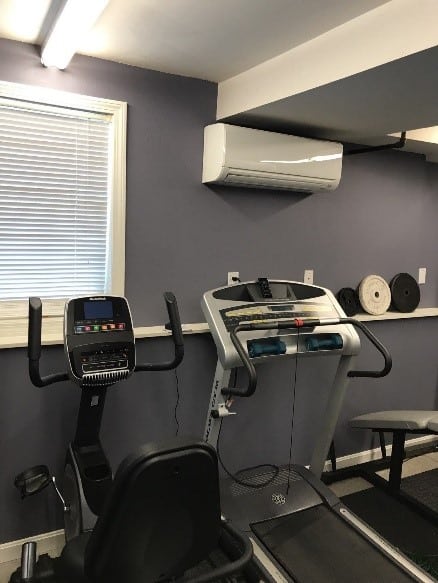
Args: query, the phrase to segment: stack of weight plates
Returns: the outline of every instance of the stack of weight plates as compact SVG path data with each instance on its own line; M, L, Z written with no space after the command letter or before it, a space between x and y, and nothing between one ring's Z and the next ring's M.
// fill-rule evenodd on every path
M420 300L420 289L414 277L407 273L398 273L391 281L389 285L380 275L370 275L365 277L358 286L357 291L351 288L343 288L337 293L337 298L341 306L348 317L356 315L361 309L366 312L372 315L379 315L383 314L391 307L392 310L402 312L412 312L418 307Z
M389 284L392 298L391 305L392 309L402 312L412 312L418 307L420 300L420 289L415 279L409 273L399 273L393 278Z
M373 315L380 315L385 313L388 309L391 303L391 293L390 288L385 280L381 276L375 275L368 275L360 283L358 289L359 301L364 311Z

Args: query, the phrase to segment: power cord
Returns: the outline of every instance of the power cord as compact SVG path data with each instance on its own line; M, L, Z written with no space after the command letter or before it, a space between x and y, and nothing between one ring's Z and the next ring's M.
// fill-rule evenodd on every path
M175 370L174 368L174 373L176 381L176 395L177 395L175 404L174 413L174 417L176 424L176 429L175 436L178 436L180 426L177 414L180 398L179 383L179 379L176 368Z
M294 427L295 413L296 393L297 377L298 367L299 343L299 339L300 329L296 328L297 332L296 339L296 353L294 374L293 383L293 395L292 416L291 420L290 443L289 452L288 473L288 477L286 494L289 494L290 483L291 465L292 455L293 441Z
M225 473L236 483L243 486L255 489L259 489L265 487L274 481L278 475L280 470L278 466L273 464L262 464L239 470L236 475L230 472L223 462L220 450L220 441L222 430L223 418L220 422L220 426L217 441L217 445L216 447L218 459L221 466ZM263 468L271 468L273 472L273 475L263 482L258 484L254 484L241 479L236 476L241 473L256 470ZM237 384L237 368L234 371L234 377L232 385L234 388Z
M224 464L221 454L220 449L220 440L222 428L222 420L221 425L219 430L217 442L217 453L218 459L222 468L229 477L235 482L240 485L251 488L256 489L264 488L275 480L278 475L280 470L278 466L274 464L262 464L245 468L234 474L231 473ZM273 472L273 475L263 482L258 484L254 484L241 479L236 476L241 473L256 470L263 468L271 468Z

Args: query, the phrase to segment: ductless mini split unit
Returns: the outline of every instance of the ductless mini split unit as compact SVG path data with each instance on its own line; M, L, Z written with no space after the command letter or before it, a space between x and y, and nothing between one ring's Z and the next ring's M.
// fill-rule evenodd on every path
M204 130L203 183L211 183L254 188L279 189L311 193L332 191L338 187L341 177L343 148L342 144L235 126L221 123L208 125Z

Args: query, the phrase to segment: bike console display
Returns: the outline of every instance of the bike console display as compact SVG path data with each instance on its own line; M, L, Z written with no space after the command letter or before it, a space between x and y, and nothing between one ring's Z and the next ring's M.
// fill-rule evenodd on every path
M64 323L64 335L66 356L69 364L69 373L72 380L81 386L88 387L106 386L127 378L135 370L135 343L132 322L129 307L125 298L116 296L102 296L98 297L83 297L70 300L66 305Z

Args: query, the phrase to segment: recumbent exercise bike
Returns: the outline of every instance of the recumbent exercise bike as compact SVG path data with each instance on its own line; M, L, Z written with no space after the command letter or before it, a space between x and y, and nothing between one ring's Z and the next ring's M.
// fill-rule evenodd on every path
M22 550L21 567L11 576L10 583L36 583L42 581L88 583L123 581L129 583L175 580L202 561L219 545L222 536L227 536L234 546L234 559L209 572L191 577L190 582L212 581L242 568L251 559L252 549L249 540L221 519L216 456L214 449L202 442L179 438L160 445L149 444L123 460L113 481L112 471L99 439L99 435L107 388L126 379L134 372L171 370L179 366L184 354L183 336L176 300L173 294L167 291L164 295L170 322L166 327L170 328L174 345L174 358L166 363L136 364L134 333L129 306L125 298L114 296L75 298L66 303L64 319L64 345L69 372L40 376L42 306L40 298L30 298L28 342L29 373L33 385L43 387L70 379L82 389L75 436L67 451L62 494L46 466L35 466L16 476L15 483L23 498L37 493L52 483L63 505L66 543L60 558L53 560L47 555L41 555L37 561L36 542L25 543Z

